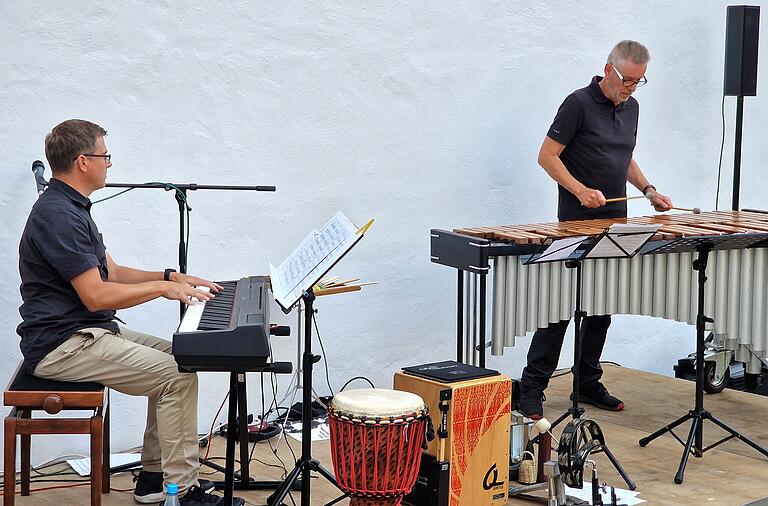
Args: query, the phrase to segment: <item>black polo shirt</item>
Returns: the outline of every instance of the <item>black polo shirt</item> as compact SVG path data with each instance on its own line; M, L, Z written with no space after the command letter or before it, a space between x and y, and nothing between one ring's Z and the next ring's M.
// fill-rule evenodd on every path
M90 327L98 327L117 332L119 327L113 320L116 311L106 310L91 312L85 307L70 282L73 278L94 267L98 267L103 281L108 278L106 251L102 238L90 214L91 201L64 182L51 178L48 189L38 198L31 211L21 238L19 249L20 290L23 302L19 309L23 321L16 330L21 337L21 348L27 369L31 374L40 360L70 337L77 330Z
M565 146L560 155L561 160L571 175L587 187L600 190L606 198L622 197L626 195L627 175L636 141L639 107L637 101L632 97L617 106L603 94L598 83L602 78L595 75L589 86L575 91L567 97L560 107L552 124L547 133L548 137ZM559 184L558 217L561 221L600 218L625 217L627 213L626 201L610 203L595 209L584 208L578 199Z

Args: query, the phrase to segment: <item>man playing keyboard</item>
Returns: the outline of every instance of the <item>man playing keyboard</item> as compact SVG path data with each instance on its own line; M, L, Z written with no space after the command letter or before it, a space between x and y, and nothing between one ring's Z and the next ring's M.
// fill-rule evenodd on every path
M53 174L49 186L31 209L19 246L22 305L19 310L23 321L17 328L27 370L38 377L63 381L96 382L123 393L148 397L148 410L141 457L142 467L133 497L139 503L157 503L164 500L164 484L177 483L181 505L189 506L217 504L221 498L209 492L214 488L210 481L199 479L197 407L198 385L196 374L180 373L171 351L171 342L119 326L116 322L116 310L135 306L160 297L190 304L194 300L209 301L222 287L215 283L168 269L164 272L150 272L118 265L107 252L101 235L90 214L92 192L105 186L111 159L105 144L106 131L96 124L82 120L67 120L53 128L45 140L45 152ZM245 504L239 497L232 504ZM193 286L207 287L210 291L197 289Z

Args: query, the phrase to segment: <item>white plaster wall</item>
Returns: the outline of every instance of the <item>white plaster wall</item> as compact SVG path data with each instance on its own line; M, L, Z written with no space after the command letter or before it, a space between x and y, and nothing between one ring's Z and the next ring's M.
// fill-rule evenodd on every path
M536 163L537 150L561 100L600 71L611 45L623 38L639 39L650 47L649 85L636 93L642 110L636 157L652 182L682 205L713 209L718 163L726 1L661 1L620 3L556 1L356 2L307 2L6 2L0 16L0 142L2 153L0 278L6 283L0 294L0 382L6 384L19 358L17 243L35 194L29 165L43 157L43 138L54 124L71 117L88 118L106 127L113 160L109 181L277 185L275 194L191 192L190 271L216 280L267 272L267 262L278 263L311 230L341 209L357 224L376 218L370 233L335 270L336 274L379 282L359 293L320 299L318 316L334 390L355 375L365 374L380 386L390 386L393 372L403 366L454 357L454 271L428 261L428 229L555 221L556 187ZM157 270L177 264L177 208L170 192L138 190L96 206L93 213L117 262ZM692 327L642 317L616 317L603 358L637 368L671 375L674 362L694 349ZM742 206L766 208L766 150L762 132L768 111L763 95L745 100ZM140 444L145 402L115 393L113 441L117 451ZM161 300L119 313L134 328L170 337L177 323L177 305ZM199 426L205 432L227 388L226 374L201 374ZM85 438L59 438L34 446L33 462L87 450ZM721 208L730 208L734 98L729 97ZM527 339L501 357L490 357L489 365L517 377L525 361ZM294 360L294 338L273 340L277 359ZM249 379L252 412L260 413L258 374ZM315 375L317 391L327 393L321 362ZM648 206L633 201L630 214L649 213ZM566 345L560 366L568 366L572 351Z

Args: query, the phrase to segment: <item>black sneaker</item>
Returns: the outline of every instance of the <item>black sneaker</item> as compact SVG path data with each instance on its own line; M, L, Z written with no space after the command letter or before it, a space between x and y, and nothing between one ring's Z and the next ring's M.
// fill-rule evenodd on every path
M202 506L223 505L223 497L203 491L199 486L193 486L187 490L184 496L180 497L179 502L181 506ZM244 506L245 502L242 498L236 497L232 497L232 506Z
M163 472L151 472L140 470L139 475L132 478L136 485L134 492L134 500L139 503L146 504L155 504L164 500L165 496L163 481ZM214 483L210 480L199 480L199 487L206 492L212 492L214 489Z
M144 504L153 504L164 500L165 494L163 484L163 472L150 472L141 470L137 476L134 476L133 480L136 484L133 496L136 502Z
M579 402L593 405L601 409L613 411L619 411L624 409L625 405L620 399L610 394L602 383L599 382L594 386L579 392ZM569 397L573 400L573 394Z
M518 407L518 411L525 417L535 420L539 420L543 415L543 401L547 399L541 390L530 388L523 388L522 391Z

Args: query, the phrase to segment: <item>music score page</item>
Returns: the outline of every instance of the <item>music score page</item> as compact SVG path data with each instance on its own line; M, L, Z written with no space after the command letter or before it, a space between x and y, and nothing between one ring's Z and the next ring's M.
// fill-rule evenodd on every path
M358 229L342 212L338 212L319 230L312 230L277 268L270 263L270 270L272 289L275 300L286 310L292 306L302 295L304 291L309 289L362 237L362 233L358 233Z
M654 235L661 225L612 224L605 233L584 258L604 258L625 257L633 254Z

